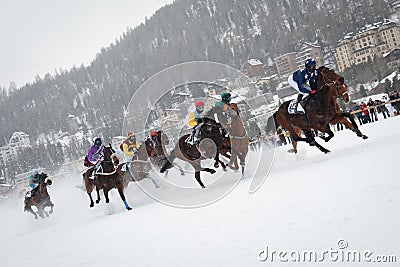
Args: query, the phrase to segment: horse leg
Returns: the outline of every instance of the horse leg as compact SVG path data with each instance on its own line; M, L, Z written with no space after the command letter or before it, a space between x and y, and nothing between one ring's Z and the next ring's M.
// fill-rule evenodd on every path
M53 212L54 205L51 201L50 204L50 209L49 213L52 214Z
M160 188L160 186L154 178L150 176L147 177L152 181L153 185L154 183L155 188Z
M326 126L326 131L328 134L328 136L326 137L323 135L318 136L326 142L330 141L334 136L334 134L330 128L330 126L328 123Z
M38 207L37 205L38 211L39 216L43 219L45 218L44 210L43 206L39 205Z
M96 204L99 204L101 200L100 195L99 189L97 185L96 188L97 197Z
M309 128L308 130L304 130L305 135L307 140L307 144L308 142L310 146L315 146L321 151L326 154L330 152L330 151L319 144L315 139L311 130Z
M106 200L106 203L109 203L110 202L108 194L109 190L105 188L103 188L103 192Z
M29 212L33 214L36 220L37 218L38 220L38 216L37 213L33 211L32 206L29 204L25 204L24 212L25 210L25 212Z
M362 137L364 139L368 139L368 136L362 134L359 128L352 115L351 114L346 112L341 115L343 116L342 119L339 121L342 123L351 130L355 132L356 133L358 137ZM351 124L350 124L346 118L347 118L350 120Z
M132 209L127 202L123 191L123 187L120 186L117 188L120 196L127 210L132 210Z
M91 197L91 192L87 192L88 196L89 194L90 202L90 207L93 208L94 206L94 202L92 196Z
M200 171L195 171L195 178L202 188L206 188L205 187L202 181L201 180L200 175Z

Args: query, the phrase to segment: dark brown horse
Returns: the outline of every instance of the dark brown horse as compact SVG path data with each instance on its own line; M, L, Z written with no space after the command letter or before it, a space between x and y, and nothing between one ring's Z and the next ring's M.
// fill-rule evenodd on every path
M87 193L90 199L90 207L94 207L94 202L91 194L94 188L96 188L97 196L96 204L100 203L100 195L99 190L103 190L104 195L107 203L109 203L109 198L108 194L111 189L116 188L127 210L131 210L132 209L127 202L123 191L124 187L123 174L121 170L123 165L116 165L115 158L115 152L111 146L111 145L105 147L104 160L101 165L101 170L96 175L94 179L90 179L94 169L93 167L89 168L83 175L84 180Z
M335 73L332 69L323 66L318 68L317 89L317 94L309 96L302 101L305 111L305 115L297 114L289 114L288 109L290 101L285 102L281 105L276 113L269 120L267 128L271 129L272 124L271 120L274 119L276 128L282 127L289 131L294 142L305 141L312 146L317 146L322 152L326 153L331 152L320 145L315 139L312 133L312 128L329 135L323 138L327 143L334 135L330 128L329 124L333 124L340 122L344 124L350 129L356 133L358 137L368 138L360 132L352 116L348 113L341 111L337 102L337 98L342 98L345 102L349 102L349 96L347 87L343 77ZM301 131L305 133L305 139L301 135ZM294 152L297 153L297 145L296 142Z
M215 120L205 117L202 122L200 128L199 133L199 137L200 143L192 145L185 141L191 135L189 134L185 135L179 138L178 142L168 157L168 160L161 169L160 172L163 173L168 169L173 168L173 161L177 158L190 163L194 167L195 171L195 178L202 188L205 188L200 176L200 172L203 171L213 174L216 172L214 169L206 168L201 168L201 160L216 157L216 162L219 162L218 154L217 150L219 145L223 143L223 138L220 132L221 124L215 122Z
M158 183L150 175L151 168L151 164L155 165L156 169L159 169L166 163L167 159L165 152L166 151L165 146L169 144L169 139L167 135L162 132L164 131L158 131L156 136L152 138L148 137L144 139L140 148L129 167L130 171L124 172L124 176L125 188L129 182L137 182L147 178L151 180L156 188L160 187Z
M39 176L39 182L38 187L34 195L30 197L26 196L24 202L25 204L24 211L32 213L35 217L35 219L38 219L38 215L42 218L49 217L49 214L52 214L54 205L51 201L46 187L52 185L52 182L45 173L41 173ZM33 211L32 206L34 206L38 209L37 213ZM45 209L46 207L50 207L50 211L48 213Z

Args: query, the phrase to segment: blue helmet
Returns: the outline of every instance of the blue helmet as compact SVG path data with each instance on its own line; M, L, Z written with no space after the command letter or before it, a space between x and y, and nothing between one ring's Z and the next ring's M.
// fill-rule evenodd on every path
M305 63L305 67L308 68L312 67L316 67L317 64L315 59L311 58L310 58L306 60Z
M100 137L97 137L94 142L95 145L98 146L102 145L102 141Z

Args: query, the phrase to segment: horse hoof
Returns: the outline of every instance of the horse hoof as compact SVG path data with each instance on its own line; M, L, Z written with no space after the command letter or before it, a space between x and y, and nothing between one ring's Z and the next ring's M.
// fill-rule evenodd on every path
M222 169L224 170L222 171L227 172L227 168L226 167Z
M185 174L183 170L181 170L180 174L182 175L180 176L185 176Z
M219 168L219 164L217 163L215 163L214 166L214 168Z
M133 209L130 207L127 208L128 212L129 211Z
M99 204L100 202L100 200L96 200L96 204Z
M216 171L214 170L210 170L211 175L212 174L216 173Z
M94 203L92 203L91 205L90 203L90 208L93 208L94 207Z
M107 205L110 201L111 200L106 200Z
M370 138L367 136L363 135L362 137L364 140Z

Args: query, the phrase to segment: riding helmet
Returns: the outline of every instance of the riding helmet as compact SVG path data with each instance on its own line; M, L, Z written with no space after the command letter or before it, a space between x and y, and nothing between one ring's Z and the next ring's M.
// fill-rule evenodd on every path
M305 67L307 68L311 67L315 67L317 65L316 60L312 58L308 58L305 62Z
M97 145L98 146L102 145L102 141L100 137L97 137L94 142L96 146Z
M230 102L231 100L231 93L227 92L224 92L221 96L223 102Z
M195 103L195 107L204 107L204 102L202 101L198 101Z

